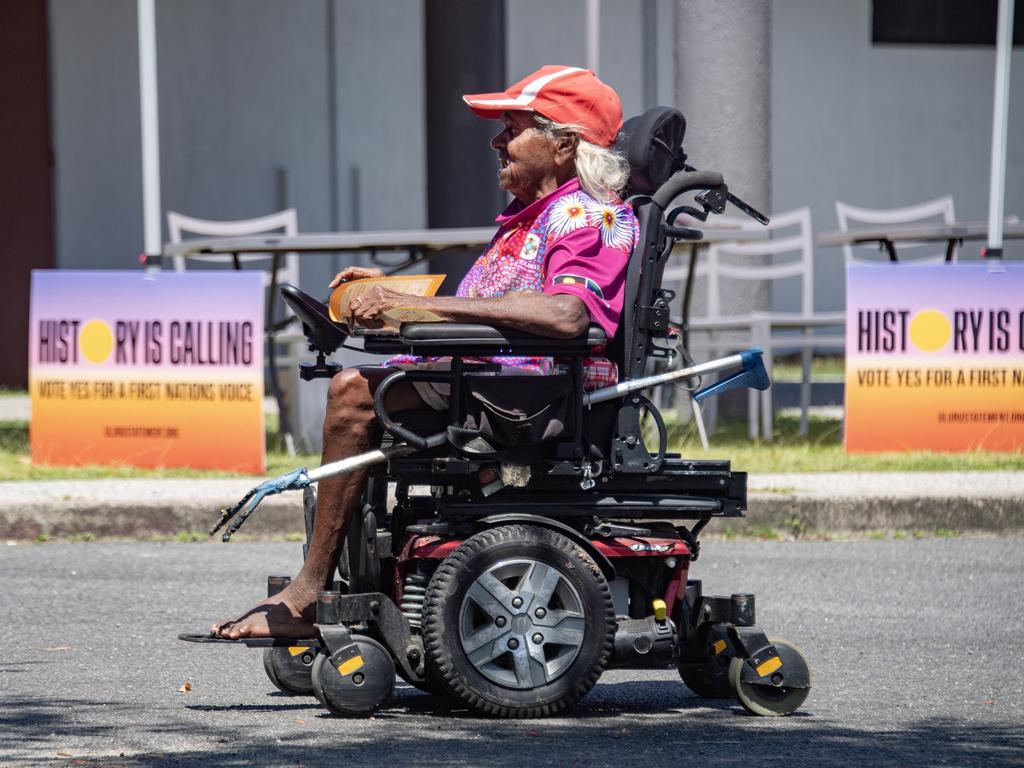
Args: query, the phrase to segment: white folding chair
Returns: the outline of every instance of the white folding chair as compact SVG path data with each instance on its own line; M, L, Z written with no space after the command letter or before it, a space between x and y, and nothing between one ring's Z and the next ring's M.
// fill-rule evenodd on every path
M758 346L762 348L766 367L771 372L775 349L794 348L801 350L802 361L800 433L807 434L811 388L811 362L814 349L820 347L842 347L845 343L841 330L845 321L845 312L814 312L814 257L810 210L806 207L773 216L768 226L773 239L760 242L722 243L711 246L696 273L706 280L707 310L706 316L690 319L690 330L708 334L706 345L715 354L723 350L719 334L728 333L729 346ZM729 303L723 280L770 282L794 278L801 282L800 307L797 312L735 311ZM761 434L768 440L773 436L773 412L771 389L764 392L749 391L748 430L752 439ZM830 335L815 335L813 330L833 327L840 329L838 333ZM766 263L750 262L762 258Z
M289 377L291 397L286 398L277 379L278 363L286 365L289 370L296 369L305 341L300 331L295 329L296 320L279 296L267 295L265 326L268 355L270 389L278 405L280 432L290 456L295 454L294 440L290 426L291 421L288 406L295 397L296 381L294 376ZM169 241L176 244L192 237L235 237L279 232L286 235L298 234L296 209L287 209L268 215L250 219L229 221L202 219L171 211L167 215ZM260 269L263 273L263 283L266 288L286 282L299 285L299 258L297 253L274 254L262 253L237 254L202 254L174 255L173 260L174 271L186 271L192 262L239 269ZM283 359L277 357L278 346L288 350Z
M949 195L916 205L889 209L871 209L853 206L839 201L835 202L836 211L840 230L844 232L856 229L856 224L869 224L876 225L924 223L928 220L940 217L944 223L953 223L955 219L953 197ZM846 244L843 248L845 263L882 263L881 259L888 263L888 257L867 258L866 248L875 246L860 246L858 251L854 252L854 246ZM921 264L946 262L946 253L936 255L916 256L911 259L914 263ZM924 243L900 243L900 260L905 252L928 244ZM956 261L956 251L954 246L951 260Z

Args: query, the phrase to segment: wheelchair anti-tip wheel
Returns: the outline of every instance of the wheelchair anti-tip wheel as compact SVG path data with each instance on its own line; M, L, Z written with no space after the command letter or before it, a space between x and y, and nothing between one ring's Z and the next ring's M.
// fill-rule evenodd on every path
M395 665L387 650L378 642L366 636L353 635L351 639L358 647L358 655L353 658L343 658L341 654L329 655L323 652L317 655L312 668L312 688L319 702L332 713L341 717L366 716L383 706L392 695L395 679Z
M729 677L731 662L735 657L735 651L724 624L706 624L700 630L701 636L698 640L699 645L707 649L708 657L707 661L699 663L680 663L679 673L682 680L691 691L704 698L731 698L735 696Z
M595 685L610 658L616 626L609 587L598 566L584 550L561 534L538 526L510 525L484 531L469 538L438 567L428 587L424 615L424 633L428 670L452 696L481 712L507 717L534 717L556 713L574 704Z
M312 669L318 650L313 646L265 647L263 654L263 662L265 673L277 689L291 696L313 695Z
M730 662L729 679L736 697L744 708L752 714L763 716L782 716L792 713L804 703L810 691L811 676L806 658L796 646L784 639L768 638L775 648L782 663L781 669L788 670L787 674L794 674L807 680L807 687L792 687L774 684L783 678L775 678L776 673L761 678L749 663L737 657Z

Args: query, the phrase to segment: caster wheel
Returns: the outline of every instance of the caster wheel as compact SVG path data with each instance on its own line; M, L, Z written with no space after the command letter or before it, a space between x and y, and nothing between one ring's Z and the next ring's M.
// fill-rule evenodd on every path
M437 680L448 694L480 712L505 717L535 717L553 714L573 705L595 685L610 657L616 626L609 587L601 571L587 553L566 537L542 527L511 524L472 535L437 568L427 590L423 621L429 680Z
M806 681L806 687L795 687L773 684L772 675L760 677L754 669L742 659L734 658L730 664L729 677L736 697L744 708L753 714L763 716L781 716L790 714L801 706L809 694L811 682L810 670L805 657L797 647L785 640L770 638L778 653L783 665L780 671L787 670L789 674Z
M735 656L735 651L724 625L713 625L704 633L703 644L707 649L709 659L705 662L697 664L680 664L679 673L682 680L688 688L699 696L712 699L734 697L733 688L729 680L730 663Z
M299 696L314 695L311 677L312 669L317 652L317 648L310 646L294 646L292 647L275 647L265 648L263 654L263 662L265 673L277 689L291 696Z
M378 642L365 636L353 635L352 639L359 649L359 662L354 658L343 661L335 655L318 654L312 666L312 682L313 692L322 705L335 715L342 717L367 716L383 706L392 695L395 679L395 665L388 651Z

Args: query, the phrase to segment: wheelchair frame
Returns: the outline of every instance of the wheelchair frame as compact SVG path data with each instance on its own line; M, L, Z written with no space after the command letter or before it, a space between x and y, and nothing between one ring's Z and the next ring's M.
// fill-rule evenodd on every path
M315 518L317 480L369 466L365 503L348 528L336 584L318 596L316 636L308 639L245 639L245 645L264 648L264 666L273 684L289 694L312 694L337 715L367 715L388 701L396 673L416 687L454 697L480 712L512 717L548 715L576 704L607 667L678 668L683 681L702 697L734 696L751 712L764 715L788 714L804 703L811 677L801 652L785 640L770 640L756 623L754 595L705 596L700 581L689 579L689 564L700 555L699 534L714 518L743 516L746 510L746 475L723 460L688 459L666 452L666 428L656 406L641 393L649 387L728 370L733 374L693 393L694 403L733 388L770 386L758 349L696 366L686 355L681 369L644 377L648 359L674 357L668 316L673 293L659 286L674 241L700 239L700 231L672 226L677 209L666 216L667 204L686 191L700 191L698 218L724 211L726 199L761 219L765 218L730 194L720 174L690 170L680 147L685 123L677 111L661 108L643 116L631 142L648 147L660 134L675 151L669 167L631 199L640 223L640 241L627 267L624 310L619 333L610 341L597 326L575 340L547 339L486 325L443 323L404 324L396 337L365 336L366 351L452 357L450 371L403 370L391 374L376 390L374 408L386 438L380 449L311 470L300 469L259 486L223 514L211 534L227 523L226 542L268 494L303 488L308 540ZM574 412L566 435L532 449L532 456L501 447L455 447L451 435L465 423L463 387L474 367L463 358L496 355L556 356L567 363ZM341 368L326 359L346 340L346 332L330 321L324 306L290 285L281 291L303 324L317 363L303 365L302 378L330 377ZM386 392L401 381L443 381L451 385L451 404L442 429L425 435L415 429L415 416L387 413ZM590 393L582 391L582 359L596 347L607 347L620 368L620 384ZM646 444L642 425L645 413L658 430L657 451ZM287 577L270 577L268 593L284 588ZM182 635L193 642L233 642L217 638Z

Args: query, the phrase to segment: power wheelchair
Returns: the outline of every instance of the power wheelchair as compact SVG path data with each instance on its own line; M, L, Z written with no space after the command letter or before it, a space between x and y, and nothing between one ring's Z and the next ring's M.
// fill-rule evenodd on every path
M700 239L700 231L673 225L681 210L700 220L725 210L727 200L763 222L765 218L730 193L720 174L692 170L681 147L686 122L676 109L656 108L625 123L617 145L630 162L629 198L641 223L640 239L627 267L625 308L616 337L609 340L597 325L572 340L543 338L483 324L405 323L397 334L364 336L364 350L387 355L402 353L451 358L451 370L401 370L387 377L375 393L375 411L385 436L379 449L311 470L301 469L262 484L222 514L211 535L226 524L226 542L267 494L303 488L307 538L315 518L317 480L369 466L364 503L349 525L334 586L318 595L316 633L307 639L227 639L181 634L192 642L239 642L263 649L265 670L276 688L291 695L313 695L336 716L365 716L387 703L397 675L417 688L451 697L477 711L506 718L551 715L572 706L593 687L605 668L677 668L685 685L702 697L735 698L757 715L788 715L804 702L812 685L807 661L793 644L768 637L756 623L753 594L707 595L687 571L700 552L699 535L713 519L746 514L746 476L724 460L691 459L667 452L665 422L643 390L675 380L689 386L694 403L729 389L771 385L757 349L696 366L676 340L668 315L673 293L661 288L661 275L675 241ZM327 359L350 337L346 328L331 321L324 305L290 285L281 292L301 321L317 362L302 364L302 378L331 377L341 368ZM388 390L400 381L441 381L452 387L449 411L390 414L383 407ZM471 359L498 355L554 356L560 365L552 376L501 376ZM582 388L582 360L598 348L619 366L619 384L589 393ZM677 195L696 190L695 202L665 213ZM271 595L289 583L287 577L270 576L267 588ZM700 376L720 373L725 377L701 388ZM652 360L671 370L647 376Z

